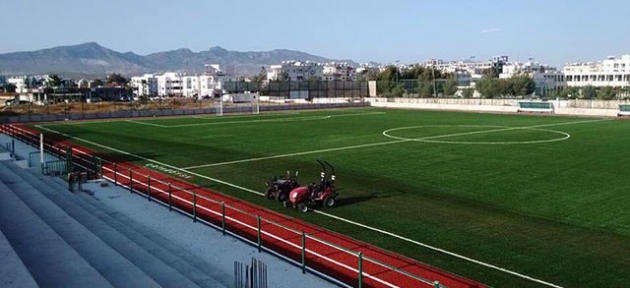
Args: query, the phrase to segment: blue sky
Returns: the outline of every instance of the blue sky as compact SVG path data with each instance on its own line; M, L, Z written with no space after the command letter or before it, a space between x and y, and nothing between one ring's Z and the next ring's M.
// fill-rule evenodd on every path
M608 55L630 54L630 27L626 20L630 14L630 1L614 0L401 0L392 1L362 0L191 0L169 1L143 0L108 0L102 1L68 0L45 1L37 0L2 0L0 26L4 28L0 40L0 53L35 50L49 47L94 41L104 46L121 52L132 51L142 55L185 47L195 51L205 50L213 46L221 46L229 50L248 51L260 51L280 48L298 50L326 57L359 61L402 62L412 63L431 58L450 60L466 59L472 56L482 60L501 53L522 60L532 57L539 61L561 66L564 62L599 60Z

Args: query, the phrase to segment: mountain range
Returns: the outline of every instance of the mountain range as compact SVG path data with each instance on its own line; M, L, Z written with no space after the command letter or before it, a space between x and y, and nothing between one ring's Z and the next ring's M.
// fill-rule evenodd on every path
M203 73L205 64L220 64L226 72L231 72L237 75L253 75L258 74L263 66L275 65L287 60L323 62L346 62L351 65L359 65L352 60L334 60L298 51L281 49L259 52L248 52L230 51L218 46L213 47L206 51L194 52L186 48L143 55L139 55L132 52L123 53L112 50L93 42L67 46L61 46L29 52L16 52L0 54L0 74L13 75L46 74L54 73L64 75L93 75L97 77L101 77L110 73L119 73L125 75L136 75L146 73L175 72L190 73Z

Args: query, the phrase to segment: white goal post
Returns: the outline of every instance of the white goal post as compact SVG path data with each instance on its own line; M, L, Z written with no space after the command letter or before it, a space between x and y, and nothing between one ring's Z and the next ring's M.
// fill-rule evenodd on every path
M252 114L260 114L260 96L258 92L252 93L248 91L242 93L227 93L221 95L217 105L216 112L217 116L222 116L226 106L241 108L231 112L237 112L241 113L246 112L241 109L246 107L251 106Z

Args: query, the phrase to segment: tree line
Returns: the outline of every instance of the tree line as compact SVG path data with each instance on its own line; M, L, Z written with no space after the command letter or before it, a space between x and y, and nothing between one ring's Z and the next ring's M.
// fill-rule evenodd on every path
M408 69L402 70L394 66L390 66L386 68L381 72L364 75L366 80L374 80L378 82L377 87L378 93L387 97L401 97L414 95L420 97L455 96L459 89L459 84L455 75L451 73L446 73L438 69L416 65ZM475 88L464 88L461 92L462 97L467 98L473 97L475 90L485 98L493 98L501 96L519 96L530 95L535 92L536 88L534 80L526 74L519 74L507 79L499 79L499 75L495 69L489 69L484 72L484 76L476 83Z
M619 98L623 95L625 99L628 99L628 95L630 95L630 87L615 87L607 86L601 87L589 86L591 85L580 88L576 87L567 87L559 91L553 91L549 96L549 98L577 99L588 99L611 100Z

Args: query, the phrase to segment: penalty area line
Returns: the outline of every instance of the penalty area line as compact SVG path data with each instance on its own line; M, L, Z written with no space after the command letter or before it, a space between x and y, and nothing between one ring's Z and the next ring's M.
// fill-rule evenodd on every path
M164 125L157 124L145 122L138 121L132 120L123 120L126 122L142 125L150 126L155 127L164 128L168 128L168 126Z

